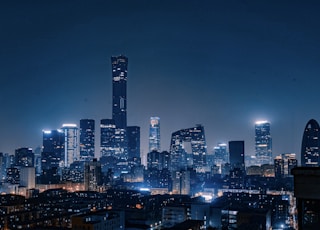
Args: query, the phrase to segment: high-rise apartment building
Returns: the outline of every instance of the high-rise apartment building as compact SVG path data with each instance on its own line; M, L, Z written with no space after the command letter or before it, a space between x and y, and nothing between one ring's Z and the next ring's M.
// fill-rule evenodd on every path
M44 130L43 133L43 143L41 157L41 167L42 171L46 171L50 170L53 168L59 169L59 166L63 166L64 156L64 152L65 146L64 148L65 140L64 133L62 130L58 129L59 130Z
M83 161L90 161L94 158L95 152L95 121L92 119L81 119L80 122L80 160Z
M128 126L127 129L128 150L128 157L132 159L133 158L140 158L140 127L138 126Z
M171 159L171 171L175 171L187 168L187 148L186 144L191 144L191 152L192 156L193 168L198 171L196 172L203 171L206 164L206 157L207 149L205 137L204 128L202 125L198 125L195 127L187 129L183 129L172 133L170 149Z
M78 137L78 129L76 124L63 124L62 128L61 128L64 132L64 147L65 145L64 151L65 149L64 158L64 162L63 166L66 167L70 167L70 163L71 164L75 161L79 160L78 147L78 141L77 143Z
M259 165L267 164L271 164L273 163L272 152L272 140L270 132L270 123L267 121L257 121L255 124L255 146L256 164Z
M158 117L151 117L150 120L149 137L149 152L156 151L160 152L160 118Z
M304 130L301 149L301 164L302 166L311 167L316 167L320 166L319 147L320 149L320 132L319 125L317 121L313 119L312 119L310 120L309 120Z

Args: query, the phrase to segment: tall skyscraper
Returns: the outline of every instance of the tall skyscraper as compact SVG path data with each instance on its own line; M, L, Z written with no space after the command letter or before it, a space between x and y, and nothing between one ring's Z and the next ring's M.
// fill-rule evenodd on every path
M128 58L122 55L118 56L115 56L111 57L112 66L113 92L113 103L112 118L114 119L116 127L122 129L126 129L127 125L127 76Z
M119 56L111 57L112 67L112 74L113 98L112 119L114 120L116 128L115 133L115 148L114 148L116 156L120 159L128 159L127 146L127 136L126 132L127 126L127 76L128 58L122 55Z
M229 145L230 163L231 169L238 168L244 171L245 169L245 164L244 157L245 153L244 146L244 141L229 141Z
M311 167L316 167L320 166L319 147L320 149L320 132L319 125L317 121L313 119L312 119L310 120L309 120L304 130L301 149L301 164L302 166Z
M81 119L80 122L80 160L83 161L90 161L94 158L95 150L95 121L92 119Z
M64 140L65 146L64 151L65 149L64 158L64 167L70 167L70 163L71 164L75 161L79 160L78 147L78 141L77 143L78 137L78 129L76 124L63 124L62 130L64 131Z
M187 148L186 144L190 143L191 145L192 158L193 164L193 168L197 170L197 172L203 171L206 164L206 158L207 148L205 139L204 128L202 125L198 125L195 127L187 129L183 129L172 133L170 150L171 158L171 171L175 171L183 169L186 169L187 165Z
M58 168L63 165L64 157L64 141L65 143L64 133L62 130L58 129L59 130L44 130L43 133L43 143L41 157L41 167L42 171L46 171L50 170L53 168L59 169Z
M270 132L270 123L267 121L257 121L255 124L255 146L256 164L259 165L267 164L271 164L273 163L272 152L272 140Z
M128 126L127 129L128 148L128 157L131 158L140 158L140 127L136 126Z
M160 118L158 117L151 117L150 120L149 138L149 152L156 151L160 152Z

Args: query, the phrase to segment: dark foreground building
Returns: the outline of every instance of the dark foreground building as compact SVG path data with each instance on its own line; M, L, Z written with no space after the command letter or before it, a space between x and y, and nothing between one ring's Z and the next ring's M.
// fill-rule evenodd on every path
M310 167L298 167L291 170L294 177L294 194L297 199L298 221L298 229L309 230L314 230L319 229L320 223L320 168Z

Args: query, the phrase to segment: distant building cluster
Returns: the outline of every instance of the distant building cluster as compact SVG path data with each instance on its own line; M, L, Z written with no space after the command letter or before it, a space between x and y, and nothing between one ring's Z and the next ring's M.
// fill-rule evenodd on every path
M79 124L67 123L56 129L42 131L42 147L34 150L27 147L17 148L14 154L0 153L0 200L0 229L17 229L59 227L69 229L132 229L175 229L297 229L298 224L306 226L305 222L297 222L296 209L306 207L313 214L309 216L307 210L303 213L312 226L320 221L313 216L320 215L320 211L314 211L310 202L320 202L307 200L299 189L298 208L293 197L294 183L293 175L313 174L307 169L301 172L297 169L298 163L295 153L280 153L274 157L272 150L271 125L269 121L257 121L254 126L255 142L255 152L252 156L246 152L244 140L231 140L226 143L219 143L212 149L207 149L204 125L200 124L174 131L171 136L169 152L161 149L160 118L156 116L149 117L149 150L146 156L146 165L142 164L140 149L140 126L127 126L127 82L128 58L121 55L111 58L112 74L112 118L103 118L98 125L94 119L81 119ZM301 149L301 167L314 168L320 166L319 150L320 144L320 135L319 124L313 119L307 123L303 133ZM96 140L96 132L100 132L100 140Z

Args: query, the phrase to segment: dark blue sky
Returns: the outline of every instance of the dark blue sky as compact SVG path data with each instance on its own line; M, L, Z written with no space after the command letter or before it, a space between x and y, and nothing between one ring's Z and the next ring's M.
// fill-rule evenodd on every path
M316 1L171 1L164 0L152 1L129 0L117 1L75 1L8 1L0 3L0 100L1 106L0 133L0 151L12 153L16 148L26 146L35 147L42 144L42 129L55 129L68 122L79 123L80 118L94 118L98 124L101 118L111 118L111 71L110 56L123 54L129 57L128 88L128 125L140 125L142 150L147 153L148 124L150 116L159 116L161 120L162 149L168 151L171 133L179 129L191 127L199 123L204 124L209 151L219 142L234 140L246 140L246 154L253 154L254 130L254 120L265 119L270 121L275 156L286 151L299 153L303 129L309 118L320 120L319 86L320 80L320 4Z

